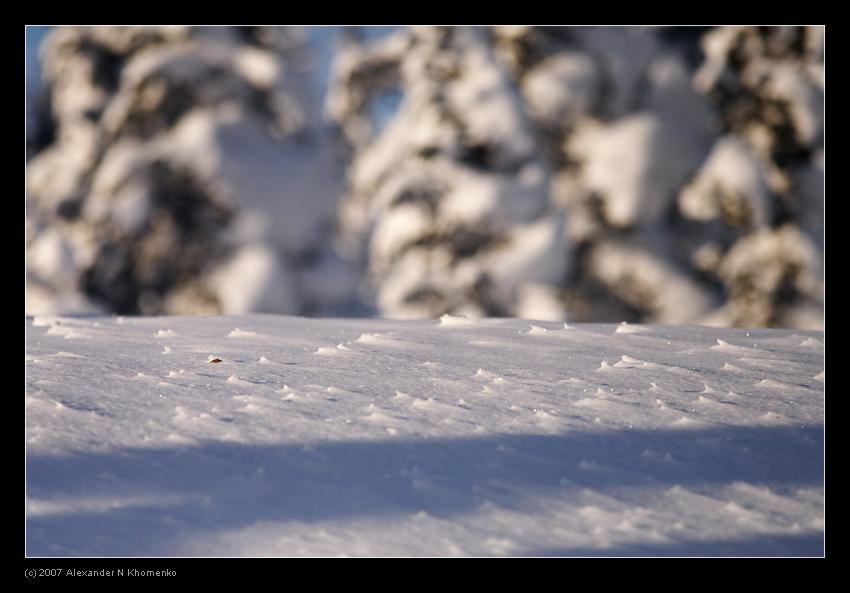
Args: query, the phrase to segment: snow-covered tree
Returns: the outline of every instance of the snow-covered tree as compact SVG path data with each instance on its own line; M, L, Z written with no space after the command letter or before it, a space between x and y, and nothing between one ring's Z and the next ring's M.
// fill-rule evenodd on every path
M307 314L349 313L358 299L384 316L505 315L549 320L612 321L823 327L823 145L824 27L399 27L386 36L354 28L340 29L326 91L315 83L315 55L300 28L62 27L55 30L42 53L49 100L39 103L27 172L27 311L99 309L147 313L268 311Z
M438 315L447 312L556 319L691 322L746 325L785 324L819 327L822 239L822 29L548 27L443 28L429 27L404 30L373 43L350 40L337 55L327 107L354 153L339 218L348 241L359 248L367 282L381 311L392 316ZM390 90L403 96L396 113L382 129L374 124L374 105ZM753 282L744 270L762 271L766 255L782 277L805 275L806 282ZM776 234L774 251L752 248L766 232ZM756 308L735 303L754 298L746 286L761 286Z
M251 311L310 313L330 309L350 294L351 275L329 245L328 236L342 171L321 128L304 31L289 28L147 27L58 27L51 32L42 53L50 109L39 123L41 142L27 168L27 309L33 312L95 308L128 313L234 312Z

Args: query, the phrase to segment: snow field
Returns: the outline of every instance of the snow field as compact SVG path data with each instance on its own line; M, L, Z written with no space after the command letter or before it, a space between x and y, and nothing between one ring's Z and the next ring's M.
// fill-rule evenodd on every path
M27 554L36 556L497 555L822 555L824 522L823 457L824 383L822 332L651 326L579 325L509 319L474 320L448 316L436 321L320 320L264 315L212 317L112 318L35 317L26 320Z

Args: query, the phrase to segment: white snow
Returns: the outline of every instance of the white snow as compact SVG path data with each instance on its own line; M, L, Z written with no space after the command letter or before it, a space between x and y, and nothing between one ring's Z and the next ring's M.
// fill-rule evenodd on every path
M599 74L591 57L579 52L564 52L549 58L532 70L523 82L523 90L534 116L553 126L565 126L574 124L576 119L592 111L593 103L597 100L601 86Z
M31 556L382 556L693 555L822 556L824 516L824 344L822 332L670 326L592 325L510 319L473 320L455 316L416 321L312 319L253 314L162 318L56 317L26 318L26 553Z
M236 312L256 311L279 312L294 312L296 308L296 299L293 284L286 269L282 267L275 251L264 244L252 244L242 248L229 260L211 274L210 284L226 310Z
M728 136L718 140L700 172L682 191L679 197L679 203L683 213L687 216L698 220L708 220L721 217L726 217L739 224L761 227L767 223L769 216L770 195L766 175L752 150L735 137Z
M690 137L679 137L674 132L675 128L653 113L640 113L622 118L614 123L603 125L593 122L579 128L569 147L583 164L588 189L599 194L604 202L606 220L617 226L659 223L677 189L699 165L702 157L702 147Z
M630 242L605 240L599 242L592 251L592 263L594 274L606 284L621 299L652 311L653 317L657 322L675 324L685 323L708 312L712 301L689 276L648 249ZM622 325L617 331L627 332L632 330Z

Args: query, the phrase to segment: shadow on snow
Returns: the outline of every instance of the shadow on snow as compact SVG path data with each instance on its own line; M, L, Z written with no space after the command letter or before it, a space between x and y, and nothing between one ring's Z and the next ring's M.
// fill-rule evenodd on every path
M529 556L556 557L688 557L713 556L744 557L783 556L823 556L824 538L822 534L803 534L777 535L767 534L760 536L725 540L683 541L664 543L641 543L625 544L602 550L589 548L572 548L540 550L529 552Z
M211 530L244 528L262 521L312 521L426 512L437 517L450 517L473 511L486 502L508 509L532 512L525 497L531 493L558 494L584 488L612 492L621 487L692 487L743 482L771 487L779 492L803 486L817 487L823 483L823 427L722 427L685 430L623 430L616 432L582 432L552 435L502 435L474 438L328 442L310 445L254 445L207 442L197 446L163 449L130 449L104 453L85 453L62 456L29 456L26 462L28 498L43 501L118 499L144 494L172 501L96 512L86 511L28 517L27 526L28 555L168 555L170 542ZM622 548L624 555L645 553L674 554L675 550L709 554L725 550L725 543L665 547L637 546ZM797 547L820 555L820 538L801 538ZM759 552L759 541L744 549ZM563 554L582 555L578 549ZM772 549L766 539L765 552Z

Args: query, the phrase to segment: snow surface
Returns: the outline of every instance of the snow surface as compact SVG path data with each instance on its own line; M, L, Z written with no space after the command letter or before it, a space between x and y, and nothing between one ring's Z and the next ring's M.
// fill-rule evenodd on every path
M437 321L324 320L255 314L213 317L32 317L26 319L26 551L29 556L560 555L823 555L824 522L824 337L822 332L724 329L690 326L584 325L444 316Z

